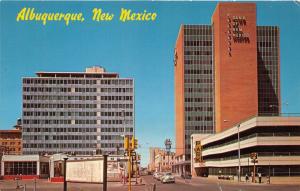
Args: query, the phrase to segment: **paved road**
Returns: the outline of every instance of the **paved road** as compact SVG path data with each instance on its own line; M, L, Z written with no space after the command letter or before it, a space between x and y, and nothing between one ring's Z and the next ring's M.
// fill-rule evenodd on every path
M146 176L148 177L144 177L144 178L148 184L152 184L155 183L157 187L156 191L197 191L201 190L206 191L263 191L300 191L300 186L298 185L275 185L261 184L241 183L241 184L223 181L219 181L215 180L214 181L207 179L202 179L184 180L180 178L176 178L176 183L174 184L163 184L158 181L153 179L151 176Z
M156 191L300 191L300 185L275 185L259 184L243 183L239 184L231 182L214 180L204 178L200 179L193 178L192 180L184 180L180 178L176 178L176 184L163 184L159 181L153 179L152 176L143 176L145 185L136 186L132 186L132 191L152 191L152 187L155 182L156 187ZM68 183L68 191L102 191L102 185L100 184ZM36 191L63 191L63 183L50 183L45 180L38 180L37 185ZM0 191L16 191L16 181L5 181L1 180L0 183ZM114 182L116 183L108 182L108 191L128 191L127 186L120 183ZM34 181L30 180L24 180L20 181L21 186L26 184L27 191L33 191L34 185Z

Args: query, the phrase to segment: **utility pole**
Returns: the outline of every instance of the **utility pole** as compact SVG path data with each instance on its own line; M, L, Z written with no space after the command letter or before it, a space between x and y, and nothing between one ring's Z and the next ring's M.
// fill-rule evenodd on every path
M104 154L103 157L104 157L103 162L103 191L107 191L107 159L108 155L106 154Z
M135 149L137 149L138 144L138 140L133 136L130 143L129 138L129 136L126 136L124 140L124 149L125 151L128 155L128 179L129 177L128 191L131 191L131 173L132 173L131 169L133 165L132 164L132 154L133 154L137 155L135 153Z
M64 159L64 191L67 191L67 187L66 174L67 162L65 162L69 159L67 157L62 159Z
M240 124L237 126L238 130L238 182L240 182L241 178L241 171L240 156L240 134L239 127L240 129Z

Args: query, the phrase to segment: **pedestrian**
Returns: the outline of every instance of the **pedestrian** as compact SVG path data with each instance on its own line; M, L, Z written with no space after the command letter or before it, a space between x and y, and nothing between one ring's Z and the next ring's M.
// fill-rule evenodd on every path
M247 173L246 172L245 179L247 183L249 178Z
M261 173L258 173L259 181L260 184L261 182L262 177Z

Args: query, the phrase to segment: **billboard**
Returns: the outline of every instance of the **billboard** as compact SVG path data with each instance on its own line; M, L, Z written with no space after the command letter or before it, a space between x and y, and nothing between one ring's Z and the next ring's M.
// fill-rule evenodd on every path
M95 159L91 160L77 160L67 161L66 178L67 181L76 182L80 182L99 183L103 183L103 159Z

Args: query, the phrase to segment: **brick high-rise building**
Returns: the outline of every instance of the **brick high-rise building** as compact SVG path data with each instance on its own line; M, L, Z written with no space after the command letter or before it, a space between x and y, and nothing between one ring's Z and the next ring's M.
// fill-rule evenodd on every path
M35 154L44 152L49 154L58 153L74 153L84 155L89 155L99 151L104 151L113 154L121 153L123 149L123 135L133 136L134 132L134 81L130 78L119 78L119 74L105 72L104 68L96 67L86 69L86 72L37 72L37 77L27 77L23 78L23 149L23 154Z
M261 116L278 115L280 112L280 107L279 32L279 28L275 26L256 26L256 7L255 3L239 3L223 2L218 4L212 17L211 25L181 25L176 43L174 60L175 68L175 109L176 141L176 154L180 162L180 168L186 168L189 170L191 135L195 133L205 134L219 132L253 116Z

